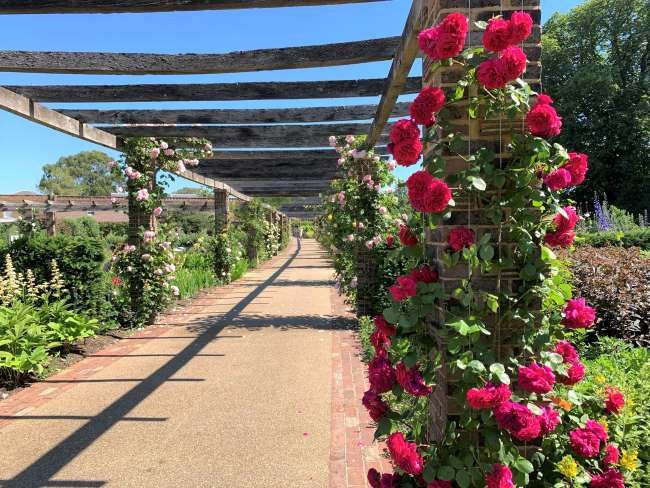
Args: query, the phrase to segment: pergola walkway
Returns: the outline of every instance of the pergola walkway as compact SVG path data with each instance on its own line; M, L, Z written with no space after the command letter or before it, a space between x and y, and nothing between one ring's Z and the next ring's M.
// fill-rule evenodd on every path
M161 327L149 328L0 403L0 440L5 447L0 458L0 486L25 488L46 486L69 487L310 487L364 487L363 474L370 465L380 468L376 448L370 447L372 431L359 403L365 384L352 333L344 327L350 323L331 285L331 270L322 251L314 241L304 240L300 249L295 243L283 254L230 286L212 289L161 319Z

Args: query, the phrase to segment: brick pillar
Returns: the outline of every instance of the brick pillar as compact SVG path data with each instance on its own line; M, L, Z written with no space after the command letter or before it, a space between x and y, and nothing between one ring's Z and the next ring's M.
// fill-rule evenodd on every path
M51 236L55 235L56 231L56 212L51 209L47 209L45 214L46 220L46 230L48 235ZM56 196L53 194L48 197L49 201L53 202L56 200Z
M523 46L529 62L524 78L535 90L539 90L541 67L541 57L540 0L437 0L429 12L424 24L425 28L438 23L451 12L460 12L469 17L470 32L466 47L482 45L482 33L475 27L474 22L487 20L501 14L508 19L513 11L528 10L535 23L533 33ZM493 224L478 201L455 196L456 206L451 208L451 218L445 221L434 231L429 231L427 235L428 254L437 264L440 271L440 279L447 294L458 287L461 280L469 276L467 264L460 264L452 268L442 266L441 258L447 246L446 241L449 230L457 225L468 226L474 230L478 239L488 231L498 243L497 252L508 253L512 246L500 239L502 226ZM431 318L431 330L444 364L438 373L437 383L430 402L430 434L433 441L441 441L447 424L457 414L460 407L453 399L454 382L445 363L447 345L438 330L445 324L446 304L442 303ZM509 155L503 151L508 143L507 135L511 125L496 120L486 121L469 119L463 104L457 104L455 126L456 132L464 133L468 142L467 155L482 147L487 147L500 156L503 165L507 165ZM517 286L518 269L502 270L499 274L475 275L472 280L474 290L515 290ZM463 71L456 68L438 69L434 75L427 75L431 60L423 58L423 85L453 89ZM497 355L501 359L515 352L508 345L510 335L506 326L501 326L500 343L496 345ZM446 174L450 175L466 169L467 163L461 158L443 154L446 164ZM515 129L522 124L515 121Z
M229 225L228 204L228 192L220 189L214 189L214 200L215 222L215 235L217 235L228 230Z
M378 284L378 280L377 257L374 251L367 249L364 244L359 244L356 254L356 276L357 280L356 297L356 309L357 317L368 316L373 316L377 313L375 300Z

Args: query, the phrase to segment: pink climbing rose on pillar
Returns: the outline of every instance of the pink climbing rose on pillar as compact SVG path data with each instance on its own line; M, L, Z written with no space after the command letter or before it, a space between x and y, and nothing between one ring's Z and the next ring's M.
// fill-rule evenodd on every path
M487 488L515 488L513 481L511 470L507 466L500 464L494 464L490 472L486 473L485 479Z
M589 306L584 298L570 299L565 306L563 313L564 317L561 323L566 327L572 329L589 328L594 324L596 317L596 313L595 309Z
M400 432L395 432L389 436L386 442L390 455L395 465L407 473L413 475L419 475L423 472L424 464L423 458L417 453L417 445L413 442L409 442L405 440L404 435Z
M518 386L523 390L528 392L542 394L549 393L552 389L555 383L555 376L551 369L547 366L532 362L528 367L520 367L518 373Z
M507 431L516 439L523 442L528 442L536 439L542 434L542 427L540 422L540 418L536 415L526 406L515 402L507 401L498 406L494 411L495 418L499 427Z
M494 385L490 383L486 383L483 387L477 388L471 388L466 395L466 399L471 408L476 409L492 409L497 407L510 399L512 393L510 389L507 385Z

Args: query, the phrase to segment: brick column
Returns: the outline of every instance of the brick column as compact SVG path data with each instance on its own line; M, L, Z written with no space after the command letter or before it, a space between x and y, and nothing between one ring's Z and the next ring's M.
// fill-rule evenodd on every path
M438 23L451 12L461 12L469 18L470 31L466 47L482 46L482 32L475 27L474 21L486 21L501 14L507 19L515 11L526 10L532 17L535 24L532 35L523 46L529 62L524 78L535 90L539 90L541 67L541 57L540 0L437 0L424 24L425 28ZM458 287L461 280L469 276L467 264L460 264L452 268L442 266L441 258L447 246L446 239L450 229L459 225L471 227L475 232L478 239L488 231L498 243L497 253L508 254L513 246L500 240L502 225L495 225L487 216L479 201L455 196L456 206L451 208L451 218L445 221L434 231L427 232L427 243L428 253L438 265L441 281L447 294ZM447 423L458 413L459 407L450 396L454 393L454 383L445 364L447 345L438 331L445 325L446 304L442 303L431 318L432 334L443 357L443 367L439 370L436 387L431 397L430 408L430 433L433 441L442 440ZM511 127L508 123L497 120L470 120L462 103L455 106L455 131L466 135L468 155L483 147L489 148L500 157L504 166L508 164L508 154L504 152L508 141L507 134ZM516 269L502 270L499 274L474 275L472 281L474 290L516 290L519 273ZM427 75L431 60L423 58L423 85L453 89L464 70L456 68L438 69L433 76ZM446 163L446 174L450 175L466 169L468 164L461 158L442 153ZM501 326L501 342L497 347L497 355L502 358L515 352L509 345L508 324ZM515 121L515 128L519 128L524 123ZM425 148L425 155L431 149Z
M364 244L359 244L356 253L356 261L355 265L356 269L357 284L356 293L356 309L357 317L368 316L373 316L377 313L375 300L378 284L378 274L377 257L375 252L366 248Z
M228 230L229 225L228 202L228 192L220 189L214 189L214 200L215 222L215 235L217 235Z
M46 220L46 230L48 235L51 236L55 235L56 231L56 211L51 209L47 209L45 214ZM48 199L52 202L56 201L56 196L53 194L51 194Z

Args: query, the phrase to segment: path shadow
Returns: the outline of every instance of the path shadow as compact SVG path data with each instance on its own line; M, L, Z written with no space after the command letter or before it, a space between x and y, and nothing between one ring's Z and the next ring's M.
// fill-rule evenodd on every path
M296 251L271 275L254 289L234 307L210 322L211 326L206 328L174 357L108 406L85 424L72 433L11 479L1 480L0 486L7 488L37 488L55 486L90 486L103 486L104 481L90 482L79 481L61 482L50 481L52 477L124 418L145 399L168 381L215 339L225 326L232 324L243 311L248 306L287 269L300 253L301 247L299 242Z

